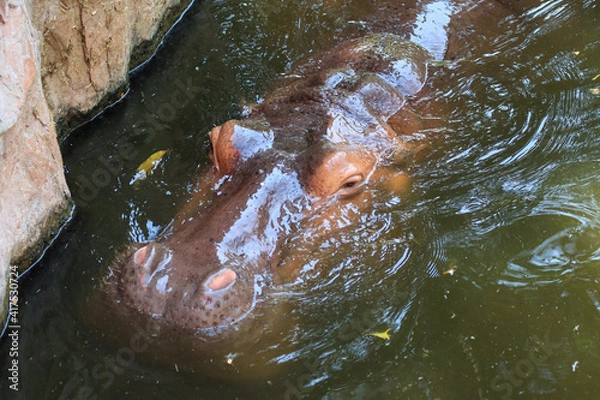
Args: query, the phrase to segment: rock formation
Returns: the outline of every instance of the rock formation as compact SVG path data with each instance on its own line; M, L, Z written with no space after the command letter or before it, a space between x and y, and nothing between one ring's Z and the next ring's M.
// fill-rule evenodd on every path
M0 0L0 320L5 321L8 297L7 287L11 274L11 265L17 265L19 272L23 272L39 255L71 213L72 207L71 196L64 177L62 160L58 143L56 126L68 127L103 107L108 98L127 84L128 72L135 65L131 56L156 45L156 40L180 13L185 5L179 0L144 0L138 1L114 0L41 0Z

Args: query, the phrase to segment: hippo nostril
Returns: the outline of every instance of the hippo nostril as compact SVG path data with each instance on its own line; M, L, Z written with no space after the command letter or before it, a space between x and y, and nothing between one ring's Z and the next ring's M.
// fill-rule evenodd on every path
M207 284L207 288L214 291L223 289L227 287L232 284L235 280L237 276L233 270L229 269L225 269L214 275L208 279Z
M150 256L149 251L149 245L145 245L136 251L135 252L133 256L134 260L135 263L139 266L144 266L144 265L149 257Z
M160 244L154 242L144 245L135 251L131 257L132 265L131 272L139 279L144 290L156 274L164 269L169 263L172 257L171 253L167 248ZM160 291L164 291L169 277L163 273L156 277L156 282L155 287Z
M151 274L158 268L161 261L157 256L163 256L163 250L161 246L155 243L149 243L136 251L133 255L133 260L136 265L143 268L145 272Z

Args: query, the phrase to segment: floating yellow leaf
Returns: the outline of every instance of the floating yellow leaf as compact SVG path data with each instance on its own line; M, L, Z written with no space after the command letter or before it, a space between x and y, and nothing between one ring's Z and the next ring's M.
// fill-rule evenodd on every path
M589 89L590 93L594 95L600 95L600 88L593 88Z
M573 51L573 54L577 56L578 55L580 54L580 51Z
M148 174L151 173L158 163L169 150L162 150L154 153L149 157L137 168L137 172L144 171Z
M389 328L384 332L379 332L369 333L366 335L371 336L372 336L385 340L390 340L390 336L389 336L388 332L390 332L391 328Z
M591 80L594 81L595 81L600 78L600 74L598 74Z
M154 153L138 166L136 173L131 180L130 184L136 184L139 180L143 180L153 172L163 158L165 154L171 150L161 150Z
M455 264L452 263L449 265L449 269L443 272L444 275L448 275L453 276L456 271L457 268Z

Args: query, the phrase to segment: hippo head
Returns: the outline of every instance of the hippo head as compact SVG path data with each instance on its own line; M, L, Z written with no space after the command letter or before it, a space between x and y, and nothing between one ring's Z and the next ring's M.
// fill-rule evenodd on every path
M133 245L118 261L114 294L120 306L169 326L176 327L213 340L239 327L261 304L261 293L268 284L293 279L299 267L307 261L310 246L318 246L320 238L352 224L354 217L371 204L378 191L395 194L405 190L409 183L403 165L419 147L422 139L416 132L423 128L423 120L410 104L409 97L420 91L426 76L426 55L424 50L394 35L374 35L342 45L318 64L310 63L300 69L298 76L286 77L283 85L263 102L247 113L243 121L231 120L210 131L212 165L202 177L199 189L176 217L168 232L153 242Z

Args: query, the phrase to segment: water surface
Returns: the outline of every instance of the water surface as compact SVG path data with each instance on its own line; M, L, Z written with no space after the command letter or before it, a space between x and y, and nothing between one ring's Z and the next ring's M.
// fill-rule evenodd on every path
M318 259L307 265L303 279L272 294L273 301L286 301L292 328L273 363L281 365L280 375L251 382L222 382L178 371L176 366L156 367L128 358L82 325L77 304L105 273L115 253L128 243L149 240L162 233L197 182L198 171L209 164L207 130L241 114L240 103L260 101L274 78L311 53L335 43L347 33L359 31L368 2L351 1L340 4L307 0L288 4L274 0L247 2L224 0L195 3L152 60L132 75L131 89L118 104L71 134L63 146L68 181L77 203L77 215L39 264L21 279L20 390L16 398L190 398L321 398L325 399L406 398L591 398L600 391L600 269L600 184L597 177L600 163L600 8L594 1L549 0L522 18L503 21L503 33L484 56L452 62L440 69L435 94L447 104L444 146L432 150L425 161L412 167L413 191L406 199L387 199L363 217L363 228L348 233L359 251L347 255L323 246ZM139 186L130 185L138 165L154 151L170 149L159 169ZM389 342L366 334L391 329ZM120 356L128 368L109 366ZM9 352L6 339L1 345L3 357Z

